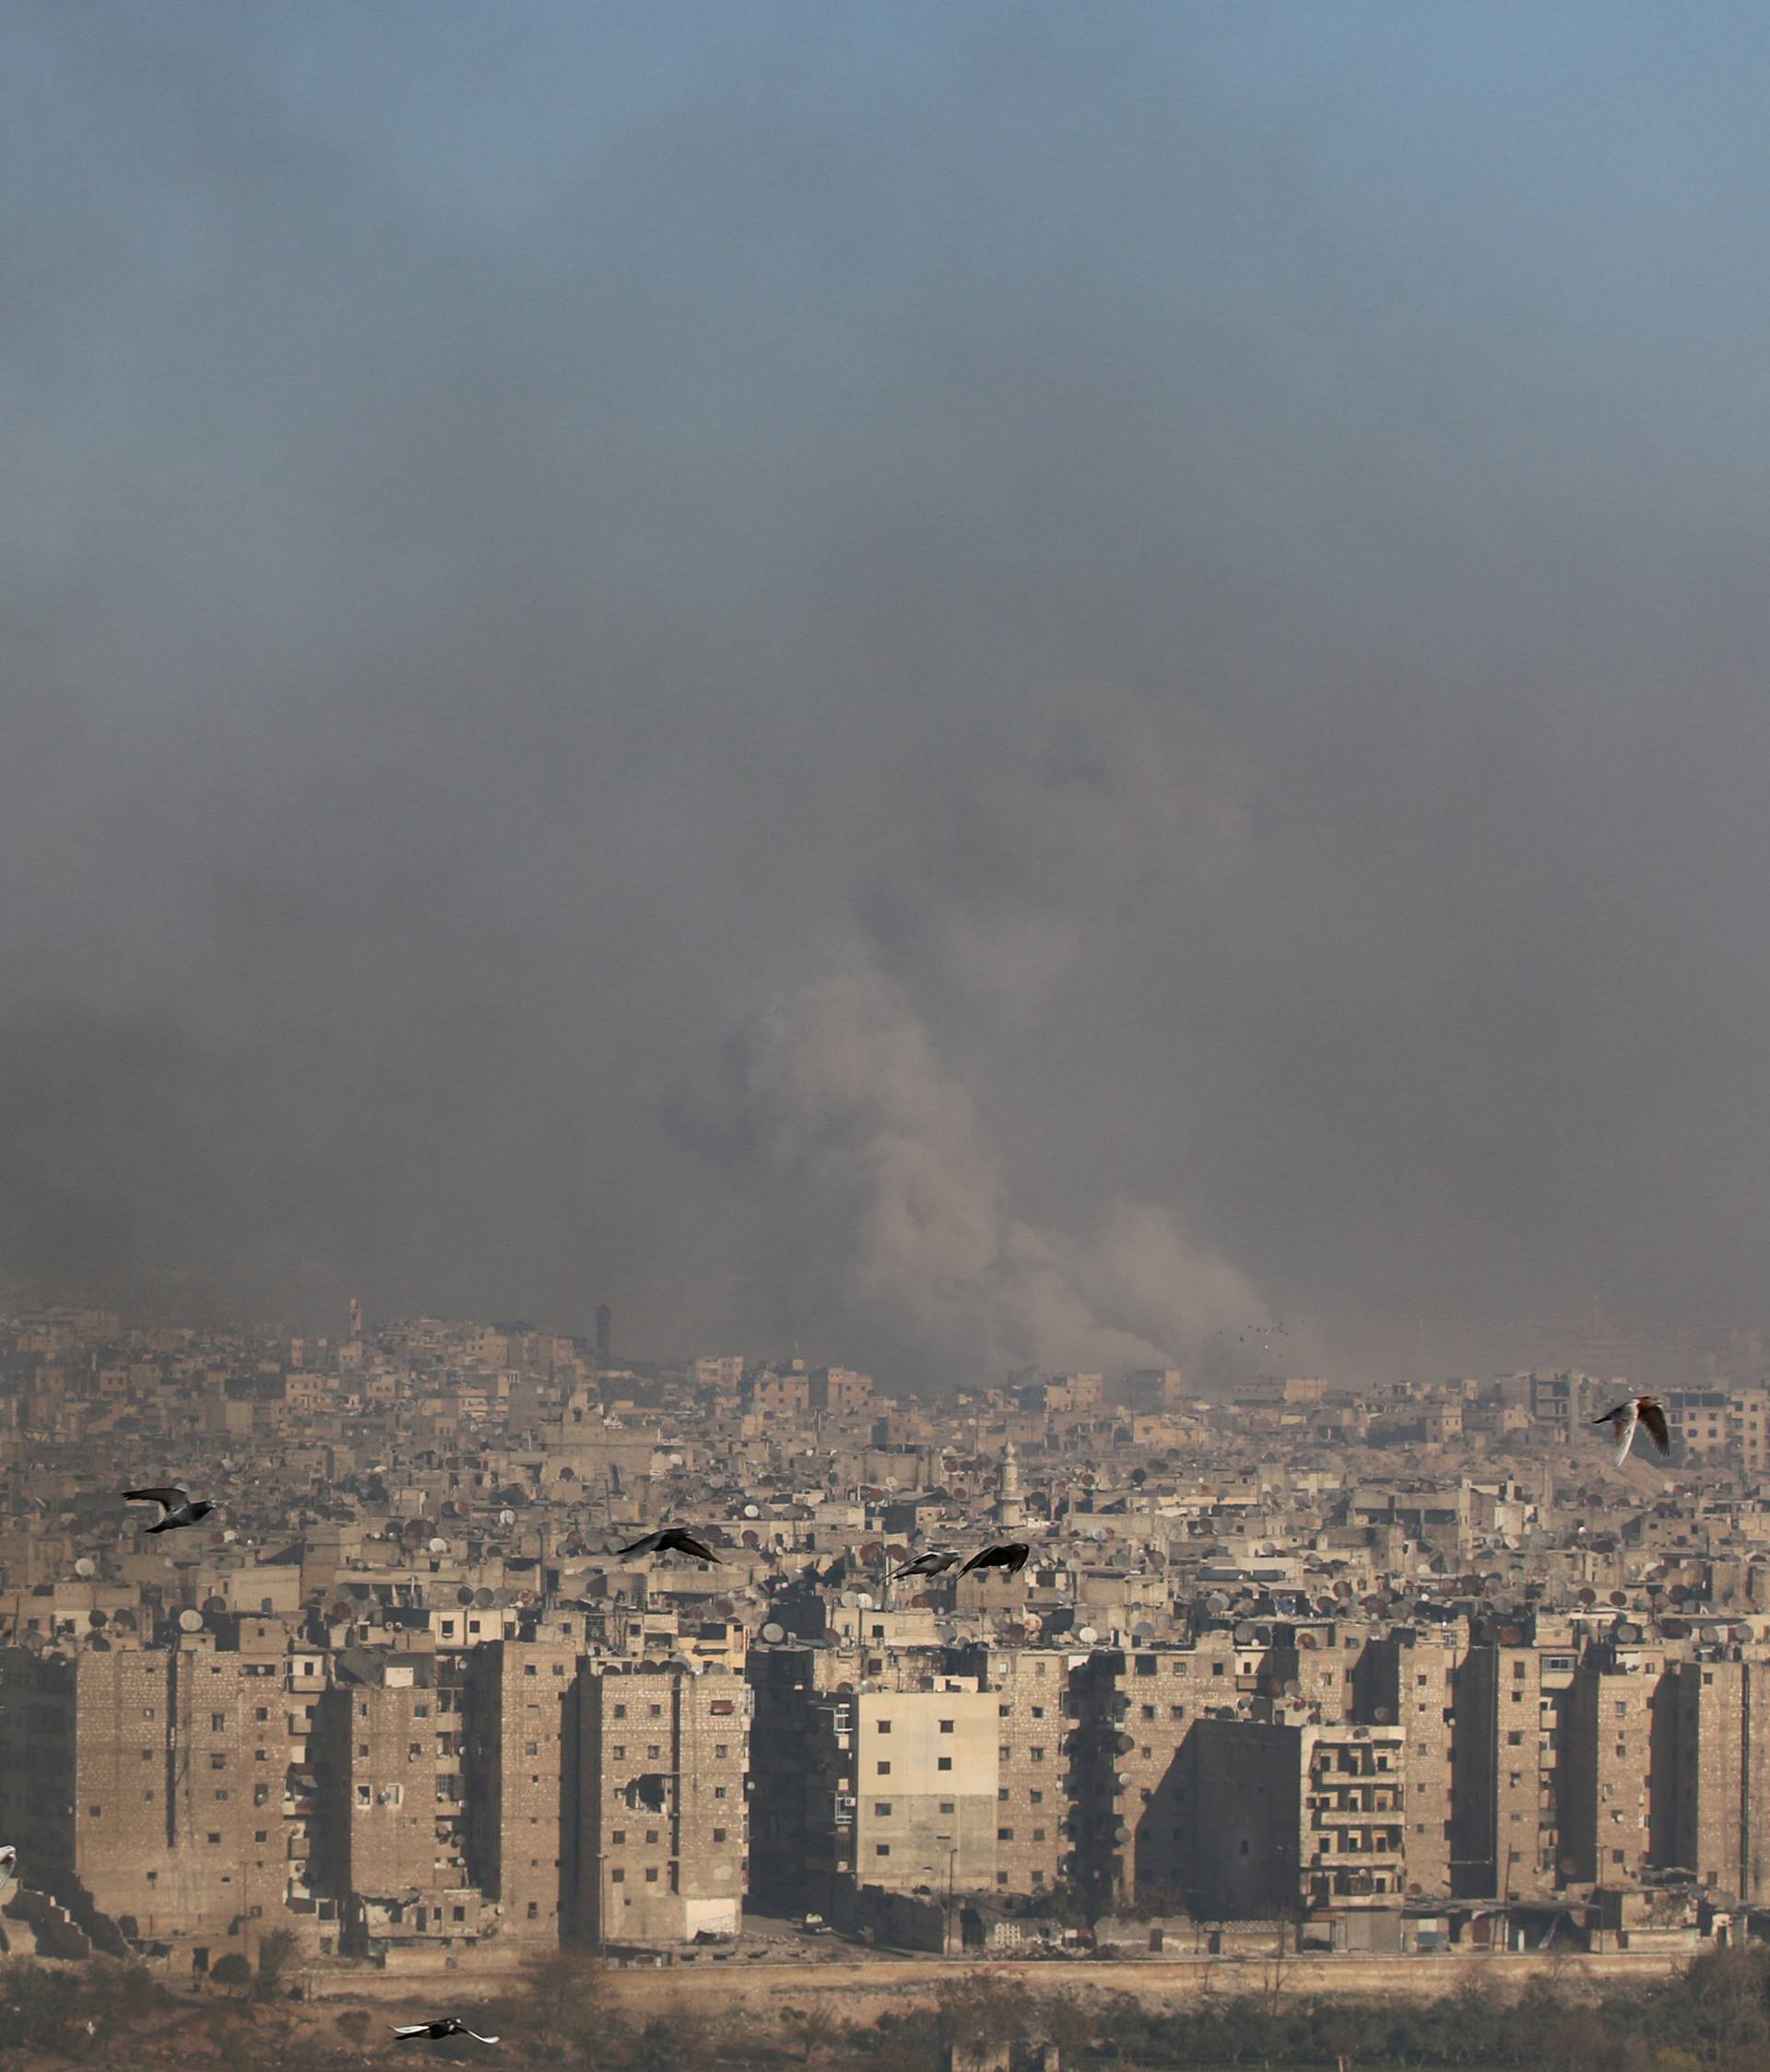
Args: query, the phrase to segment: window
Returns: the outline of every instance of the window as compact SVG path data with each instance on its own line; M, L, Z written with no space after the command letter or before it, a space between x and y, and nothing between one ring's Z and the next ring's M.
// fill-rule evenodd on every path
M941 1772L950 1772L953 1766L951 1757L943 1756L937 1759L937 1769Z
M1036 1842L1043 1842L1046 1838L1046 1830L1043 1828L1035 1828L1032 1831L1032 1840Z
M655 1866L646 1867L644 1876L646 1883L656 1883L658 1879L658 1869Z
M1029 1751L1031 1760L1034 1762L1044 1762L1045 1756L1045 1750L1044 1747L1032 1747Z
M206 1839L208 1845L217 1846L220 1844L222 1838L220 1832L208 1832Z
M610 1751L611 1757L616 1760L624 1760L626 1755L626 1748L624 1745L614 1745Z
M655 1718L662 1716L663 1707L658 1703L651 1703L648 1708L649 1716Z
M616 1703L613 1708L613 1717L617 1719L626 1719L628 1710L625 1703Z
M372 1802L372 1787L368 1784L359 1784L356 1788L356 1801L359 1806L368 1807Z
M1044 1803L1044 1795L1043 1791L1035 1789L1029 1792L1030 1804L1040 1805Z
M891 1845L887 1843L879 1843L875 1845L875 1855L879 1858L888 1858L891 1854Z
M1014 1838L1014 1830L1010 1827L998 1827L997 1839L1000 1842L1012 1842Z
M623 1845L627 1839L625 1831L613 1831L610 1837L611 1843L616 1846Z
M89 1806L88 1812L90 1818L95 1819L101 1817L102 1808L100 1805L94 1804Z
M728 1788L722 1784L714 1787L714 1796L715 1800L725 1800L728 1795Z
M1145 1704L1140 1709L1141 1717L1146 1721L1153 1721L1156 1717L1156 1708L1151 1704Z
M617 1884L625 1883L626 1872L623 1867L616 1867L610 1873L611 1882Z
M714 1828L712 1831L712 1839L714 1843L724 1843L727 1837L727 1831L724 1828Z
M729 1744L715 1744L714 1752L716 1760L726 1760L729 1755Z
M1011 1795L1008 1787L999 1787L997 1794L998 1803L1008 1803Z
M938 1722L938 1731L944 1735L950 1735L955 1732L955 1722L950 1719L943 1719Z
M875 1802L874 1810L875 1816L879 1818L891 1818L893 1810L892 1802L886 1801L882 1802Z
M890 1775L891 1771L891 1763L888 1760L883 1760L877 1763L877 1774L881 1775Z
M209 1766L212 1771L221 1771L226 1769L227 1759L225 1753L212 1753L209 1758Z
M938 1812L943 1815L952 1815L955 1810L955 1801L939 1801L938 1806Z

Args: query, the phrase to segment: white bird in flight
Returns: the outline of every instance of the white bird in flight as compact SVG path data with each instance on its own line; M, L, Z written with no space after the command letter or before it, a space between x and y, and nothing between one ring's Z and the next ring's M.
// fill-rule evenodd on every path
M1669 1455L1670 1450L1669 1430L1664 1407L1657 1397L1643 1395L1622 1404L1602 1417L1592 1420L1595 1425L1612 1425L1615 1434L1614 1463L1620 1466L1629 1455L1638 1430L1644 1426L1661 1455Z

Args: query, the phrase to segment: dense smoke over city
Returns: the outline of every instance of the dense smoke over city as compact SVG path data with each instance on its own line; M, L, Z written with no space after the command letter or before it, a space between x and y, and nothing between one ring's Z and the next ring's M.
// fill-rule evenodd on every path
M1625 1300L1672 1315L1755 1314L1765 1224L1766 865L1764 234L1770 28L1758 9L1510 8L481 7L19 7L0 80L9 312L0 757L0 1279L40 1293L161 1294L327 1325L355 1291L372 1312L533 1316L579 1330L606 1296L628 1351L785 1350L938 1381L1011 1364L1197 1362L1279 1315L1326 1366L1446 1346L1461 1321Z

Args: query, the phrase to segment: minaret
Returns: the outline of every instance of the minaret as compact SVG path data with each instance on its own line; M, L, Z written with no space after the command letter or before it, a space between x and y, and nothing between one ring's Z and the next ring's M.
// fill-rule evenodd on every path
M1006 1445L1000 1472L997 1501L995 1509L996 1522L1004 1528L1017 1526L1022 1523L1023 1510L1021 1499L1018 1462L1013 1443L1010 1440Z

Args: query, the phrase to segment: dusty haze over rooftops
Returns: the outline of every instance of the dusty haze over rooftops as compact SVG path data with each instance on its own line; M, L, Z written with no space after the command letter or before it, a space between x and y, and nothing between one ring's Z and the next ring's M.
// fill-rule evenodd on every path
M0 90L7 329L0 787L0 1274L56 1292L204 1280L226 1301L330 1320L358 1289L376 1311L537 1314L582 1330L607 1292L633 1347L790 1342L906 1377L1014 1362L1209 1361L1220 1332L1281 1313L1329 1368L1460 1317L1621 1297L1678 1314L1746 1310L1763 1285L1770 995L1765 665L1770 21L1759 6L59 6L12 9Z

